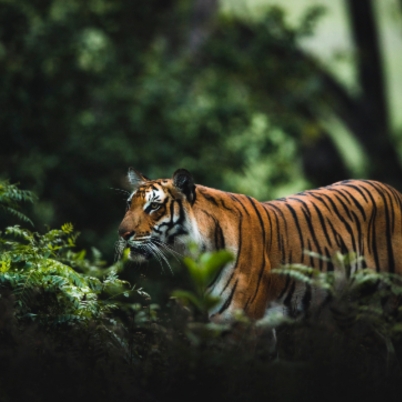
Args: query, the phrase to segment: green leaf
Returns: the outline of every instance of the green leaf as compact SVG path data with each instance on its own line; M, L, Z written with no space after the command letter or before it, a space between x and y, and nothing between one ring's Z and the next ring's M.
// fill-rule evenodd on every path
M61 230L65 233L69 234L73 232L74 229L72 223L66 223L61 226Z
M217 306L221 299L220 297L208 295L205 295L204 297L204 301L203 305L204 305L206 311L208 311L216 306Z
M188 269L190 276L197 288L197 289L202 291L204 286L204 276L201 269L197 263L192 259L186 256L183 260Z
M188 257L184 257L183 261L187 267L190 275L199 293L199 294L203 294L205 290L208 285L217 274L219 270L223 268L224 265L233 260L233 257L231 253L225 250L221 250L216 252L208 252L201 254L198 262Z
M189 303L192 304L197 307L200 311L204 311L204 305L203 307L202 303L198 297L193 293L189 291L181 290L177 290L172 293L173 297L177 298L183 302L187 304Z
M200 260L200 265L202 269L204 284L208 285L210 282L216 275L225 265L233 260L233 254L226 250L221 250L211 253L205 253L201 255Z

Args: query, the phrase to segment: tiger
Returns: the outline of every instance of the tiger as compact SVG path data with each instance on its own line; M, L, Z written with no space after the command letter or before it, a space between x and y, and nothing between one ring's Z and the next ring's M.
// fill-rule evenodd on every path
M127 210L118 230L122 248L129 247L131 260L141 263L154 256L158 258L179 243L194 242L203 251L229 250L233 255L233 260L224 266L208 285L206 292L221 301L209 311L209 320L219 323L231 322L240 310L252 320L258 320L279 307L286 313L293 309L296 302L300 311L307 309L312 298L311 286L292 280L289 276L275 274L273 269L290 264L305 264L326 273L337 269L330 259L337 251L344 254L352 252L364 257L359 267L402 274L402 259L399 254L402 249L402 194L389 185L369 180L348 180L270 201L260 202L250 196L223 191L196 184L190 172L185 169L177 169L171 178L150 180L134 169L129 169L128 178L133 188L127 201ZM327 258L314 258L306 250Z

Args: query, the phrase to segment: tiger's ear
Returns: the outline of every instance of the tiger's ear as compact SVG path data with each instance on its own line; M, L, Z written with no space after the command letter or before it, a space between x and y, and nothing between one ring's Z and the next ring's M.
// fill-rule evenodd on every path
M174 172L172 179L174 186L184 194L190 203L193 203L195 200L195 187L194 180L191 174L185 169L179 169Z
M128 179L131 185L136 189L138 188L147 181L149 180L138 171L130 167L128 171Z

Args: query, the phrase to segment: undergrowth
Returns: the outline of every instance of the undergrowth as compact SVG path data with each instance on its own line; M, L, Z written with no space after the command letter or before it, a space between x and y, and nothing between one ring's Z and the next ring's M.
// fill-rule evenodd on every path
M325 293L324 301L302 318L295 319L271 317L253 323L240 312L235 323L223 325L208 323L205 312L218 301L204 294L204 289L220 268L232 258L228 252L196 254L183 260L190 282L182 289L168 289L172 296L167 305L156 305L144 290L119 278L127 268L125 258L108 267L97 250L75 251L77 234L70 223L58 228L41 234L18 225L4 228L0 235L0 378L0 401L39 400L158 401L182 400L200 401L209 398L232 401L307 401L322 399L328 401L373 399L399 400L401 394L402 322L398 305L402 289L401 277L368 270L354 270L360 261L354 256L335 256L332 262L337 268L335 272L324 273L299 265L283 267L277 274L287 275ZM0 185L0 204L5 212L26 223L31 222L20 210L20 201L34 202L33 195L3 181ZM276 350L272 353L272 329L277 333Z

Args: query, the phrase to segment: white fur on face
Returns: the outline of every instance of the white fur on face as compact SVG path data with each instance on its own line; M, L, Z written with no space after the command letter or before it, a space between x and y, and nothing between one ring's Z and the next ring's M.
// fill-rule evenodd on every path
M155 202L161 204L165 201L166 197L166 196L165 192L161 189L151 189L149 190L148 190L145 196L146 203L144 204L143 209L146 210L150 204Z

